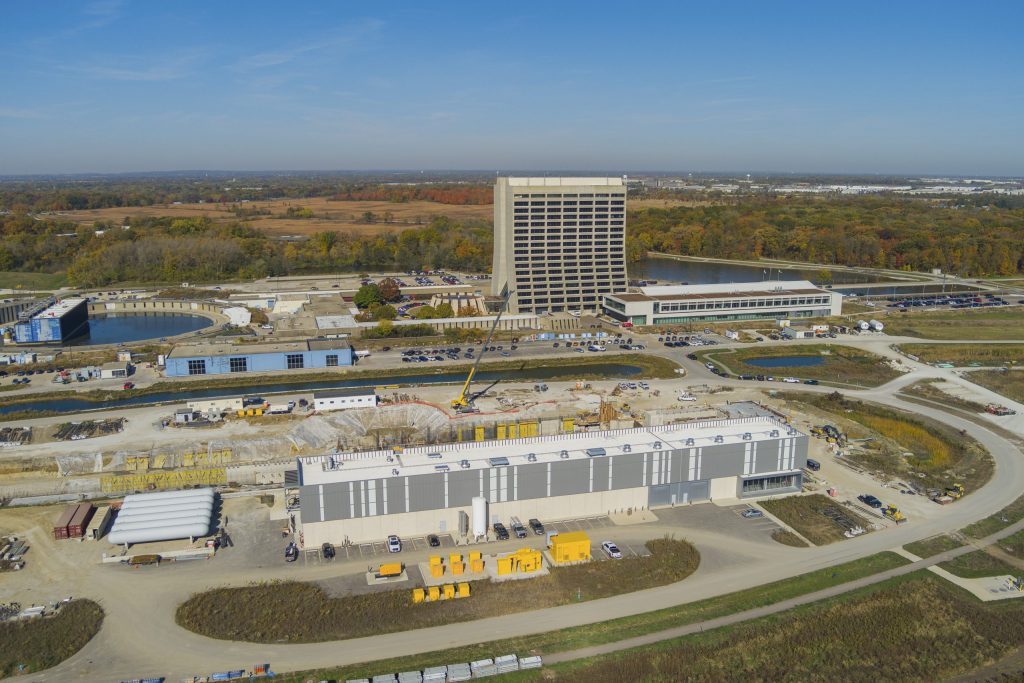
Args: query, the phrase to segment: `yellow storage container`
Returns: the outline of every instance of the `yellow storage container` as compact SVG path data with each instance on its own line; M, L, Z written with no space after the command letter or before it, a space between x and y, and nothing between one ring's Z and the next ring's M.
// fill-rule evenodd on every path
M458 553L451 553L449 557L449 564L462 563L462 555Z
M424 589L420 588L413 589L413 600L414 604L419 604L425 601L425 593Z
M380 576L389 577L402 575L402 567L401 563L388 563L380 565L379 572Z
M241 409L240 408L237 412L237 416L240 417L244 417L245 415L245 410Z
M498 424L496 427L496 438L499 440L505 439L507 430L506 425L502 424Z
M589 537L585 532L579 531L577 532L561 533L551 539L551 555L555 563L567 563L591 560L590 543Z
M439 578L443 576L444 572L444 566L440 564L430 564L430 570L431 576L435 578Z
M470 584L464 582L458 584L458 593L457 597L461 598L470 596Z
M456 594L456 588L454 584L445 584L443 587L443 596L446 600L450 599L454 599Z
M505 557L497 559L497 571L498 575L509 575L513 573L515 565L515 561L513 557Z
M475 559L470 561L470 570L475 573L482 572L484 571L484 563L482 559Z
M436 565L440 565L442 562L442 558L439 556L430 556L429 561L430 566Z
M477 426L474 430L474 441L484 441L486 437L485 432L485 428L481 426Z
M429 601L436 601L440 599L440 590L438 586L432 586L428 588Z
M465 565L460 562L455 562L450 565L451 571L452 576L459 576L463 574L465 570Z
M481 560L482 556L481 552L477 551L471 551L469 555L469 558L471 562L477 560Z

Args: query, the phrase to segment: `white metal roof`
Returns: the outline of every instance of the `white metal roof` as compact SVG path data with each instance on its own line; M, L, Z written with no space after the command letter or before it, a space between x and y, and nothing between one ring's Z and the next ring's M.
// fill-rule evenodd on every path
M366 480L394 476L409 476L439 472L438 466L448 466L450 471L489 468L493 458L507 458L509 464L524 464L530 462L554 462L566 459L588 459L593 449L603 449L606 457L628 452L689 448L752 441L766 441L800 434L795 429L772 417L758 416L741 418L702 421L654 427L573 433L554 436L422 446L404 449L401 453L385 450L302 457L298 459L304 485Z

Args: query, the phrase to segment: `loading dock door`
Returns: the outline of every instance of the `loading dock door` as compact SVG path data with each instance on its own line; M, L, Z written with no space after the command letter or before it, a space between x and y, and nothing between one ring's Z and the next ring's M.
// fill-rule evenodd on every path
M649 487L648 507L668 506L675 504L684 504L709 500L710 496L710 480L699 480L695 481L653 486Z

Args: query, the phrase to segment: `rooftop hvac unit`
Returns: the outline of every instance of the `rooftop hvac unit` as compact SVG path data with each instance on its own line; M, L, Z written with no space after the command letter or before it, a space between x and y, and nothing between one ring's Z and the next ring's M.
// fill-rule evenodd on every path
M426 456L430 459L440 459L444 456L439 452L433 452L435 453L430 453Z
M500 456L494 457L488 459L489 465L493 467L498 467L507 466L510 464L508 458L504 456Z
M567 450L561 450L559 456L559 457L563 459L567 459L569 458L569 454Z
M470 467L470 462L466 459L462 459L459 464L462 469L469 469Z
M393 476L399 476L399 469L395 468L391 470L392 477Z
M450 466L441 464L443 465L436 465L435 467L435 471L440 472L446 472L450 471Z
M529 462L536 462L537 460L537 455L534 453L529 453L526 457Z
M655 442L651 445L655 450L659 450L662 448L663 444L660 442Z
M631 446L630 444L626 444L622 446L622 451L625 452L631 452Z
M724 443L724 436L720 435L716 435L714 438L714 443L719 444Z
M779 431L777 430L771 430L769 434L770 437L775 438L779 437Z
M691 446L691 447L695 445L695 441L692 437L686 439L685 444L687 446Z
M598 457L607 455L605 448L590 448L586 450L586 454L590 457Z
M752 434L749 432L747 432L742 435L743 440L748 441L752 439Z

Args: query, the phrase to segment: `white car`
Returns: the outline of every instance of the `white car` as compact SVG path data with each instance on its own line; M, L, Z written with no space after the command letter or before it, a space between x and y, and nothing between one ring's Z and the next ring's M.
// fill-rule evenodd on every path
M787 377L782 380L782 381L786 383L795 383L799 384L800 380L796 378L792 377Z
M677 400L681 402L693 402L697 400L695 396L687 394L681 394L677 396Z
M602 550L610 559L622 559L622 553L614 542L608 541L604 541L601 545Z
M402 551L402 545L400 539L397 535L389 535L386 542L388 553L397 553Z

